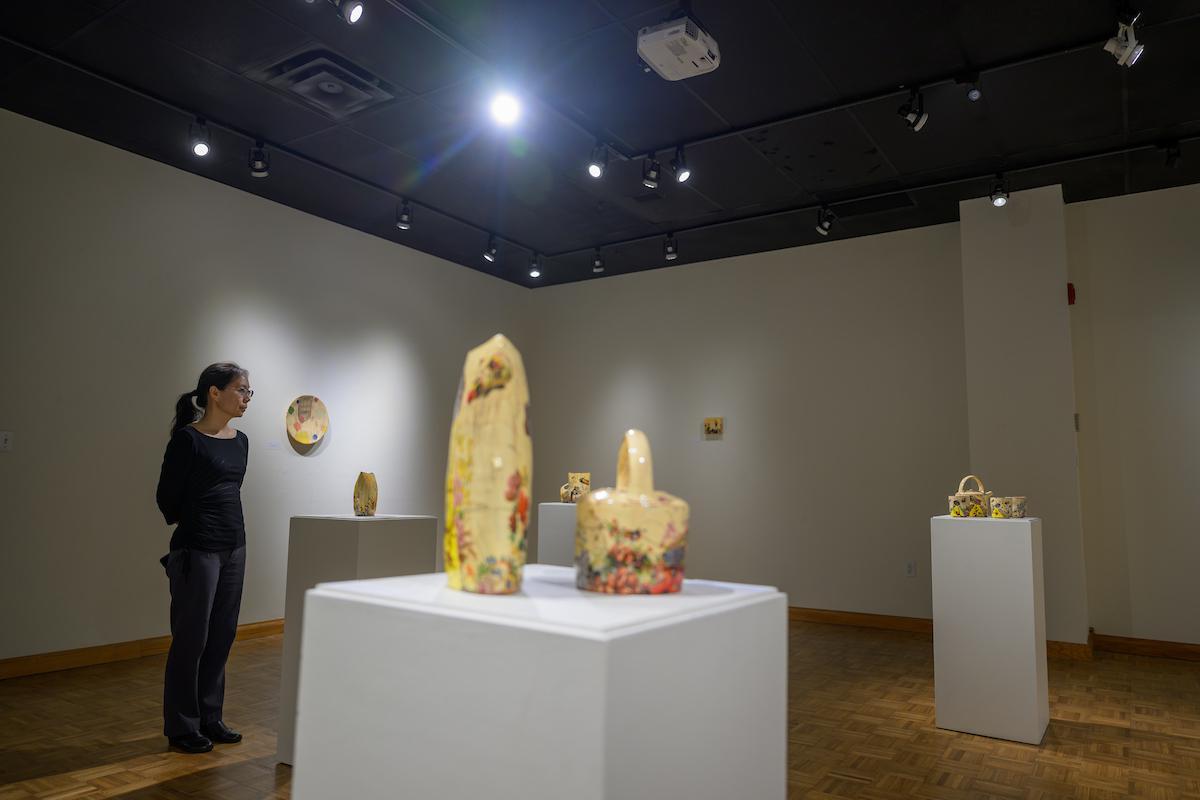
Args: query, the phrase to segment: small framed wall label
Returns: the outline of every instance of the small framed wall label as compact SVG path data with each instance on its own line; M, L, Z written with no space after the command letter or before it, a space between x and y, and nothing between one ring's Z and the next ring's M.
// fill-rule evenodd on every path
M706 440L718 440L723 438L724 426L724 417L710 417L703 420L703 435Z

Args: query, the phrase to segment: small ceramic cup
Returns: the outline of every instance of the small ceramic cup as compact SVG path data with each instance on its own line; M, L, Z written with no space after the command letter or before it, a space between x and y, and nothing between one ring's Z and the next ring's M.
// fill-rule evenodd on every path
M1007 519L1011 517L1011 498L1007 497L991 497L990 506L991 511L990 516L997 519Z
M1027 498L1023 496L1015 496L1006 498L1010 504L1010 518L1025 518L1026 514L1026 502Z

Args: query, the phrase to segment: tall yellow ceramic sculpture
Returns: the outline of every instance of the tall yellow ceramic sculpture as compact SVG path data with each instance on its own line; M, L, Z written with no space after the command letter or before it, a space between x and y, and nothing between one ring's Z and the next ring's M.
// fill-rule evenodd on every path
M684 561L690 508L685 501L654 489L652 461L649 441L642 431L628 430L618 453L617 486L591 492L578 500L575 554L577 587L589 591L622 594L654 594L679 592L684 579Z
M528 420L529 394L521 355L507 338L499 334L467 353L452 422L446 481L446 523L444 539L445 564L450 588L479 593L504 594L519 591L526 554L526 539L532 475L532 446Z

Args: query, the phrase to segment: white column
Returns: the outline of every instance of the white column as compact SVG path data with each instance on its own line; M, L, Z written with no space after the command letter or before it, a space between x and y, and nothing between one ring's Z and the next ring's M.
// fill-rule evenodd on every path
M1045 532L1046 618L1048 639L1081 643L1087 640L1088 620L1074 414L1073 368L1067 298L1067 250L1061 186L1013 193L1006 207L996 209L986 197L960 203L970 471L983 477L996 494L1029 496L1028 515L1042 518Z

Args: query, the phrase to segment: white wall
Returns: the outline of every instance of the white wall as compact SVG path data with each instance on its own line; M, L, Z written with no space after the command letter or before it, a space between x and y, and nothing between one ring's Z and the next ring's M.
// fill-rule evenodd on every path
M1091 620L1098 633L1200 644L1200 488L1200 241L1200 186L1192 186L1076 204L1067 207L1070 276L1078 291L1072 314L1078 404L1081 417L1080 464Z
M945 496L963 474L967 457L961 294L957 225L944 225L537 290L532 296L541 333L531 351L538 367L535 428L536 500L552 500L568 471L591 470L594 488L614 484L617 446L626 427L641 427L651 438L657 486L691 502L692 516L687 568L690 576L775 584L787 592L791 605L929 617L929 516L944 512ZM701 441L701 422L705 416L726 417L724 441ZM918 577L905 578L905 561L918 561Z
M986 197L960 203L964 308L964 332L971 471L988 481L988 488L1000 495L1027 495L1030 515L1043 518L1046 632L1050 640L1082 643L1087 641L1088 615L1075 435L1071 339L1067 300L1067 259L1063 201L1060 186L1013 193L1004 209L995 209Z
M14 450L0 455L0 618L0 658L161 635L167 631L167 585L158 561L171 533L154 506L154 490L174 403L211 361L232 359L249 368L256 395L245 418L236 423L251 439L250 467L244 488L249 554L242 622L282 617L288 517L298 513L351 513L352 488L359 469L377 473L381 513L443 514L442 487L450 414L466 349L503 329L521 348L529 338L527 290L7 112L0 111L0 234L4 304L0 319L0 429L14 432ZM282 422L291 398L315 392L330 408L332 426L326 442L305 458L291 451Z

